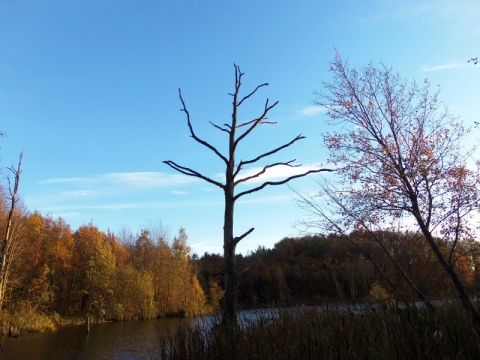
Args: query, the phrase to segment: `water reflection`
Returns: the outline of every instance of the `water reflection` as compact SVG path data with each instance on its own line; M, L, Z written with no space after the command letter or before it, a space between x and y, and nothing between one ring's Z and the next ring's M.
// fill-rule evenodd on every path
M3 351L0 354L0 359L30 360L59 359L93 359L158 359L158 349L160 342L158 338L159 334L168 333L176 329L182 324L195 325L207 330L215 323L219 321L218 317L206 316L201 318L185 319L166 319L92 324L90 333L86 335L84 326L76 326L61 328L57 331L32 334L23 334L17 338L1 337L0 342ZM239 313L239 324L244 327L256 321L267 321L277 318L281 312L292 313L308 309L323 312L343 312L364 313L370 310L378 310L378 306L361 304L307 307L297 307L278 309L244 310ZM410 306L421 306L413 302Z
M176 328L183 322L192 320L182 319L162 319L160 320L153 320L92 324L90 333L86 335L84 326L73 326L61 328L57 331L31 334L23 334L17 338L1 337L1 348L0 359L31 360L60 359L157 359L158 337L158 331L170 331Z

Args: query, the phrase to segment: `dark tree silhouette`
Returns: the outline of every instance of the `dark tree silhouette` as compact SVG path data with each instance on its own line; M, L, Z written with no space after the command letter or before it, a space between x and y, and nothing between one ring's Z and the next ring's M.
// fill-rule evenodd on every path
M235 250L238 243L253 231L253 227L239 236L234 236L234 209L235 203L239 198L258 191L268 186L282 185L294 179L303 177L309 174L333 170L327 169L315 169L296 174L277 181L267 181L243 191L236 193L236 185L258 178L270 169L283 166L290 167L299 167L295 159L287 161L275 162L262 166L260 170L252 175L245 175L241 173L246 166L250 166L284 149L305 138L302 134L297 136L290 141L263 153L255 157L237 162L235 158L237 149L240 143L260 125L265 124L275 124L275 122L267 121L267 114L278 104L278 100L271 105L267 99L263 109L258 117L244 122L238 122L238 109L260 89L268 85L268 83L260 84L250 92L243 96L240 95L243 75L238 65L234 65L235 71L235 87L233 93L229 94L233 97L231 121L229 124L218 125L210 122L214 127L227 135L228 147L228 154L223 154L213 145L197 136L192 125L189 112L180 89L179 95L182 106L181 110L186 114L187 124L192 138L197 142L212 151L225 165L225 181L221 182L211 178L191 168L180 165L170 160L163 162L182 174L199 178L212 184L223 190L225 207L224 218L224 252L225 290L223 312L223 321L235 321L237 304L237 275L235 267Z

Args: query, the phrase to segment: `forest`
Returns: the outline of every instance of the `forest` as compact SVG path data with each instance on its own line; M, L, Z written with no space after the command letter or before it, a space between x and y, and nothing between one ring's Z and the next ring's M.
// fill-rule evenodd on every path
M409 301L419 299L404 278L398 267L405 269L406 275L413 280L416 287L430 300L455 296L449 284L449 279L429 250L423 243L420 235L396 232L380 232L373 234L358 231L352 233L346 238L333 234L326 236L320 235L295 238L286 238L276 243L273 249L259 248L246 256L238 255L239 270L241 274L239 278L239 305L246 307L309 305L332 303L346 303L388 301L394 299ZM470 293L477 293L480 279L480 244L472 240L461 242L457 249L455 267ZM198 260L199 280L204 288L213 280L218 283L222 283L222 256L214 254L205 254ZM394 259L389 258L377 242L379 237ZM451 245L446 241L441 248L447 253ZM375 268L374 263L381 264L381 271Z
M92 224L85 225L73 231L65 221L18 208L15 214L15 227L7 275L7 283L2 299L2 314L41 315L51 317L82 319L88 315L97 321L140 319L174 316L196 316L214 312L220 308L223 293L223 257L219 254L191 254L186 229L181 229L172 238L162 226L152 226L135 235L126 231L116 235L110 232L104 233ZM398 268L404 269L407 275L428 299L436 299L454 295L447 276L424 243L421 234L383 231L370 234L364 231L356 231L346 236L331 234L282 239L271 249L261 247L245 255L237 254L239 306L243 308L276 307L333 303L346 303L386 301L390 299L409 300L418 299ZM480 282L480 245L472 239L462 241L456 246L455 267L470 293L477 293ZM8 213L8 200L5 194L2 198L1 231L5 230ZM440 248L447 254L451 246L446 240ZM388 249L393 258L387 256L383 247ZM379 270L374 264L380 264Z
M124 232L123 239L109 232L104 233L92 224L84 225L74 231L61 218L57 219L21 209L15 211L14 226L8 251L9 257L6 267L2 297L2 329L5 333L9 316L17 315L24 318L39 315L54 318L71 318L80 320L89 315L95 321L141 319L171 316L193 316L213 311L217 305L209 302L197 279L195 265L187 243L188 237L183 228L171 240L163 230L142 230L140 234L135 235ZM7 215L6 196L2 197L1 230L5 231Z

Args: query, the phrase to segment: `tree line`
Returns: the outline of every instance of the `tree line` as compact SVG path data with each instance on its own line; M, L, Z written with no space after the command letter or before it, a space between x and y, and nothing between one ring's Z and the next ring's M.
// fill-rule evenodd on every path
M189 316L205 314L216 310L219 304L208 301L205 291L198 282L196 265L193 261L186 231L182 229L172 238L159 226L143 230L137 235L124 230L121 235L101 231L92 224L83 225L73 232L64 219L43 215L37 212L30 213L18 206L14 215L12 233L3 282L2 309L10 313L20 313L27 309L41 314L81 317L88 316L100 320L117 320L142 319L169 316ZM0 198L0 230L4 234L7 224L9 202L5 193Z
M337 234L307 236L296 238L285 238L274 245L271 250L261 246L247 255L237 255L239 275L239 306L246 307L310 305L332 302L344 302L351 303L369 301L382 301L395 300L409 302L420 299L407 282L398 267L405 269L407 275L429 300L454 296L455 292L449 284L449 277L425 244L420 233L380 231L372 235L362 231L356 231L349 234L349 240ZM468 239L457 245L455 269L470 293L476 293L480 285L480 244L472 239ZM205 254L198 259L199 281L205 286L215 280L220 285L223 281L222 264L223 260L220 254ZM443 254L448 254L452 243L438 239ZM382 239L384 246L393 254L393 258L389 257L378 243L378 238ZM381 271L374 265L373 261L381 265Z

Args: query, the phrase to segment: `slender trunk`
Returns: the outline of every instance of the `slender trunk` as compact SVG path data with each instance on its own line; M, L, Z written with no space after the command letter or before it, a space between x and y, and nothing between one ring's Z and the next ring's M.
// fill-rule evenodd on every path
M15 202L15 194L14 192L11 202L11 206L8 217L5 235L2 245L1 261L0 270L0 309L2 308L4 296L6 288L7 278L8 257L11 237L11 231Z
M222 321L226 324L236 324L237 296L237 275L235 265L235 259L236 241L234 237L234 212L235 200L234 196L235 190L235 178L234 174L235 162L235 134L237 117L237 96L238 92L236 92L233 99L232 126L229 135L229 153L228 162L226 167L224 192L225 196L224 231L224 272L225 289L223 305L223 314Z
M453 268L447 261L437 245L432 235L427 226L423 220L420 216L415 216L417 221L426 240L432 250L440 263L452 281L455 288L458 296L461 302L465 309L469 314L474 325L480 331L480 317L478 313L472 303L462 282Z
M7 279L7 268L9 260L9 251L11 238L12 224L15 208L18 189L20 179L21 169L20 171L23 154L22 152L19 158L18 169L10 168L14 176L14 183L13 192L10 187L11 197L11 204L7 220L7 223L5 232L5 236L2 243L1 250L0 278L0 310L3 305L4 295L6 291Z
M235 253L236 245L233 234L233 223L234 203L233 196L231 196L226 188L225 201L224 235L224 270L225 268L224 280L225 288L223 308L223 321L236 321L237 297L237 275L235 265Z

